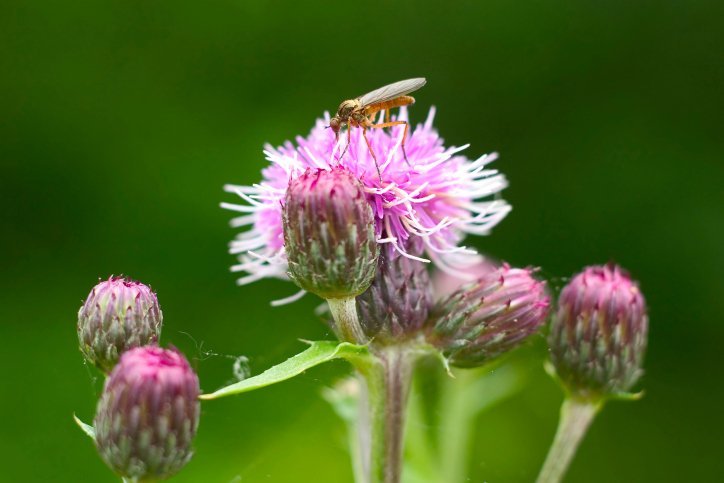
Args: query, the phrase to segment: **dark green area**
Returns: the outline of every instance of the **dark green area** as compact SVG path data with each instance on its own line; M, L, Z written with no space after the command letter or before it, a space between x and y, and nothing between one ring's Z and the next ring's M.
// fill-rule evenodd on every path
M255 183L265 162L260 148L307 133L317 116L347 98L396 80L419 75L429 79L410 115L422 122L430 105L438 106L437 127L450 144L471 143L470 157L494 150L502 154L496 165L511 179L506 195L515 209L491 236L473 241L480 249L517 265L537 264L556 288L583 265L617 260L639 279L650 306L651 334L642 402L610 404L594 424L571 469L568 481L713 481L721 478L723 287L722 81L723 9L720 1L591 1L329 2L265 2L249 0L198 2L81 1L67 2L10 0L0 3L0 217L0 335L3 372L0 399L0 480L12 482L115 481L71 416L91 420L100 384L77 352L75 313L98 277L124 273L154 286L165 314L164 340L195 358L204 389L213 390L232 379L230 355L247 355L254 374L305 348L298 340L330 336L312 310L320 302L311 297L289 306L271 309L267 301L294 293L291 284L273 280L236 288L225 244L235 235L218 203L234 199L220 190L224 183ZM318 394L346 369L337 362L283 384L229 399L204 403L196 456L175 481L345 482L351 479L342 424ZM479 423L469 481L528 482L534 479L553 435L561 393L542 371L544 350L540 339L529 356L531 384L519 395L483 416Z

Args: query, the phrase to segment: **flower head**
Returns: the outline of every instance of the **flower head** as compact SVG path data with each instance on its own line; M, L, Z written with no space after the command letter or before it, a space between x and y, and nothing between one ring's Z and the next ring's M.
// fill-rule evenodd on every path
M191 444L198 426L200 405L198 399L200 391L198 378L183 355L177 351L148 346L132 349L124 354L106 381L94 420L97 447L102 458L115 472L126 478L146 481L166 478L177 472L188 462L192 454Z
M587 267L566 285L559 296L557 311L553 319L548 340L553 364L560 379L569 389L581 396L598 396L626 392L635 384L642 374L641 366L646 346L648 326L645 301L637 284L617 265Z
M353 297L358 295L367 289L375 276L378 248L375 237L373 216L362 185L349 171L336 167L329 170L309 169L297 178L290 181L283 207L283 221L285 245L288 259L289 275L301 288L327 299Z
M439 347L454 365L469 367L482 365L519 345L538 330L545 321L548 313L549 300L544 283L533 278L531 269L516 269L505 265L485 273L477 281L463 287L439 303L435 308L433 320L434 326L429 336L433 344Z
M458 153L467 147L446 147L432 125L435 110L431 110L426 122L412 130L405 144L408 162L404 159L401 147L404 125L389 130L367 129L367 137L379 163L381 177L360 128L351 127L349 147L346 132L341 133L339 143L331 130L326 128L330 120L328 114L317 122L307 137L297 137L296 146L289 141L277 148L267 146L264 153L271 164L262 171L263 181L252 186L226 186L226 190L238 194L245 203L240 205L225 203L221 206L243 213L232 221L234 227L252 226L231 243L230 253L239 255L240 263L231 269L245 274L238 282L244 284L269 276L286 277L287 261L282 225L282 204L289 182L299 177L309 168L327 170L338 166L348 171L362 183L375 219L375 234L378 243L389 244L402 255L427 262L431 260L444 269L454 270L458 257L475 253L460 245L465 233L484 235L508 213L510 205L495 196L507 185L504 176L486 167L497 157L494 153L472 161ZM418 242L424 247L422 255L413 254L408 247ZM400 118L406 120L406 112L403 108Z
M431 281L424 263L404 256L388 245L382 249L378 263L377 273L371 287L356 299L363 329L368 337L383 341L394 340L414 334L422 328L428 316L432 304Z
M163 318L156 295L147 285L121 277L113 277L99 283L93 288L79 311L77 329L81 351L87 360L105 372L110 372L123 352L134 347L156 343L160 336Z

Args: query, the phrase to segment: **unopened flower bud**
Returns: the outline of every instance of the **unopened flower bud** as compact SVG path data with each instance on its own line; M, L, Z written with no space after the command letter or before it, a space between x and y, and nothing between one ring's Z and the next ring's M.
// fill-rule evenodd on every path
M113 277L99 283L93 288L79 312L77 329L81 351L88 360L106 373L110 372L123 352L134 347L157 343L160 336L162 325L162 314L155 293L144 284L119 277Z
M342 168L336 167L329 170L309 170L289 183L283 208L283 221L285 248L288 257L289 275L301 288L327 299L342 299L357 296L368 288L374 277L378 253L372 209L367 202L363 186L350 172Z
M553 364L559 378L568 389L580 396L597 397L625 392L635 384L642 374L641 368L647 340L648 320L645 301L636 283L617 265L587 267L564 287L559 297L557 311L553 319L548 340Z
M358 307L362 326L367 336L381 341L388 340L396 341L403 337L414 334L420 330L427 319L432 303L432 296L429 276L425 264L400 254L391 244L381 249L376 276L370 288L357 298Z
M464 287L439 303L434 310L434 327L430 336L431 342L442 350L451 364L463 367L473 367L482 365L517 346L538 330L544 322L548 312L549 300L544 283L533 278L531 269L517 269L504 265L485 274L477 281Z
M130 350L123 354L119 362L106 381L103 393L99 401L95 418L96 444L102 459L120 476L133 480L148 481L167 478L180 470L192 457L192 442L197 430L200 407L198 397L200 392L198 378L183 355L176 351L149 346Z

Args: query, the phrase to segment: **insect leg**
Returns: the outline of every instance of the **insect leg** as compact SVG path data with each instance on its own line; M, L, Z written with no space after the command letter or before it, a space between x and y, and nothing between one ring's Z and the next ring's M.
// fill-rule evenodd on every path
M345 155L350 144L351 138L351 125L347 123L347 142L343 151L341 155L338 159L338 161L341 161L344 156Z
M377 160L376 156L372 148L366 135L366 126L360 126L361 130L362 128L362 133L367 145L371 155L372 155L380 181L382 181L380 169Z
M411 165L407 157L405 147L405 143L407 136L409 127L409 123L405 121L405 125L401 146L403 152L403 156L408 166L412 166Z
M408 131L409 123L406 121L392 121L378 124L374 124L368 127L375 128L382 128L405 124L402 142L401 145L403 153L404 158L409 167L411 166L407 157L405 149L405 142Z

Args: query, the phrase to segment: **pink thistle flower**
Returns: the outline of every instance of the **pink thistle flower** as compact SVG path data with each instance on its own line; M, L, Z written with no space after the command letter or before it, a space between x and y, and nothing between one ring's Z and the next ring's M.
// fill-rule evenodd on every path
M267 277L286 278L287 267L282 224L282 204L289 182L301 175L309 168L328 170L337 165L348 170L362 182L375 218L375 231L378 243L392 245L401 255L424 262L433 262L442 269L452 272L476 255L475 251L460 245L465 234L486 235L512 208L497 195L508 185L505 177L487 166L498 157L495 153L483 156L473 161L458 153L469 146L445 147L442 140L432 125L435 112L432 108L426 121L411 131L405 145L409 164L404 159L401 146L404 125L389 130L369 129L366 134L379 162L381 180L360 128L352 128L350 144L342 159L338 159L348 142L345 132L336 143L334 133L327 129L330 119L329 114L318 120L308 136L296 138L296 146L289 141L277 148L266 145L264 152L271 164L262 171L263 181L251 186L226 185L224 189L241 197L245 204L221 203L223 207L243 214L230 222L233 227L251 226L230 244L230 253L238 255L240 263L232 267L232 271L246 274L237 281L241 285ZM399 119L407 119L407 112L402 108ZM422 252L412 248L422 246Z

